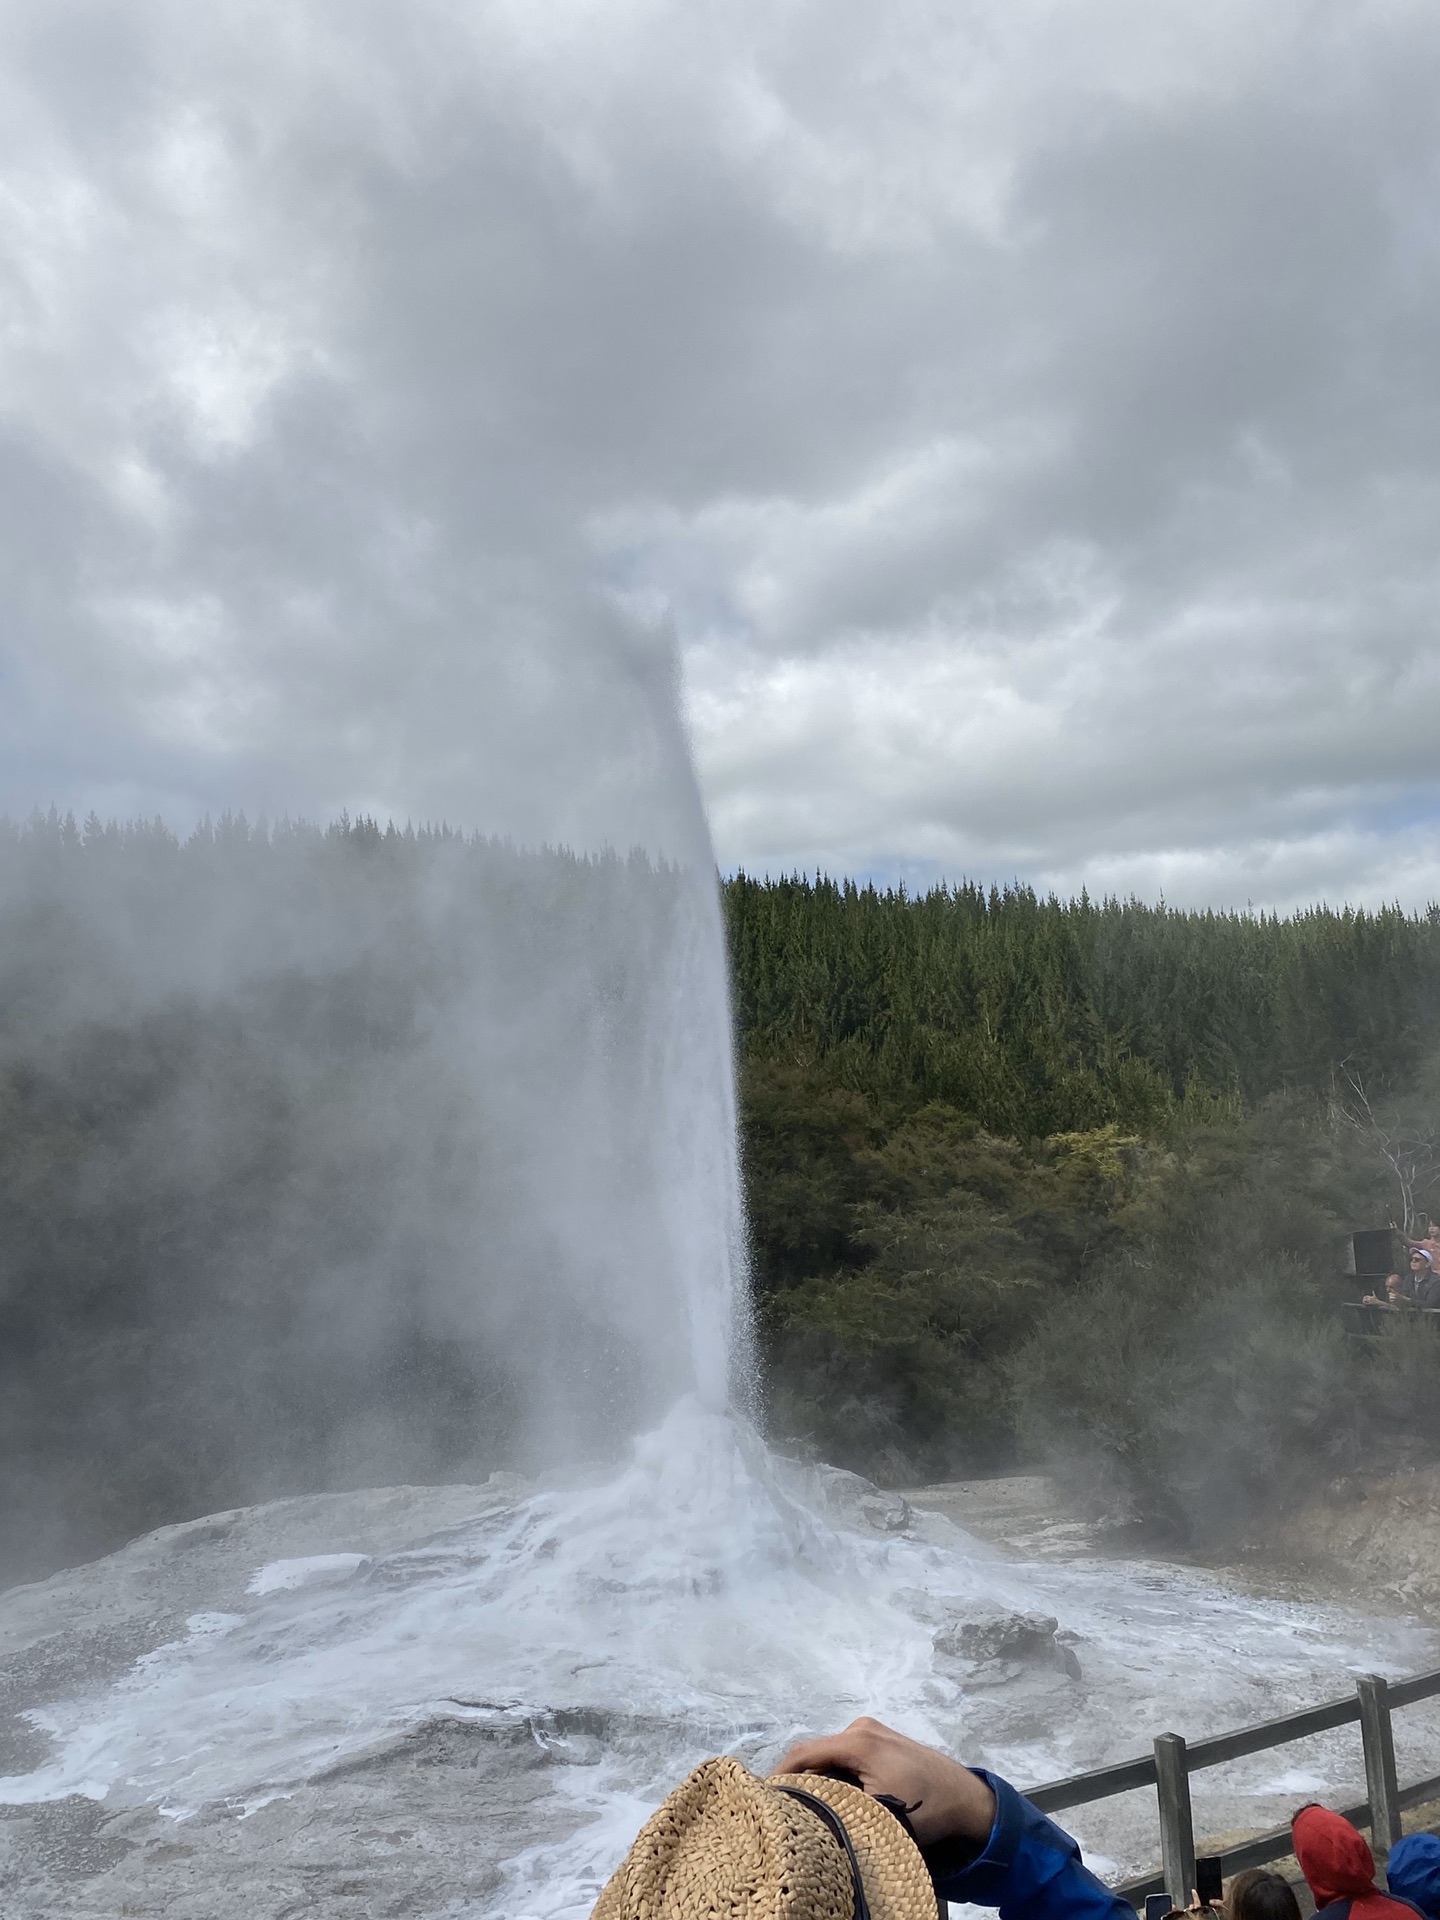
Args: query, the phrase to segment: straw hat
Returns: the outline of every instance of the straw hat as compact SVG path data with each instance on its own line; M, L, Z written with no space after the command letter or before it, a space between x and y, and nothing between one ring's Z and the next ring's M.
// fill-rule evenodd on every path
M759 1780L733 1758L716 1758L703 1763L674 1791L644 1826L626 1858L600 1895L591 1920L867 1920L917 1920L937 1920L938 1899L921 1853L898 1819L880 1802L853 1786L808 1772Z

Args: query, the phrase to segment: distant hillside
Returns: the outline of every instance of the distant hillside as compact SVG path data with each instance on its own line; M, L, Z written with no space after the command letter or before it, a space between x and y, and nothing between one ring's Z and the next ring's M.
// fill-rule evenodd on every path
M982 1469L1023 1458L1059 1463L1114 1511L1186 1534L1212 1533L1286 1498L1293 1480L1440 1437L1440 1358L1426 1326L1360 1350L1339 1333L1334 1247L1343 1229L1403 1218L1404 1200L1384 1144L1408 1166L1417 1205L1433 1204L1440 1150L1440 911L1310 909L1288 917L1187 912L1129 902L1039 900L1029 889L942 888L920 897L823 879L758 882L740 874L724 885L736 1012L744 1150L762 1344L773 1425L842 1464L897 1479Z
M1327 1091L1336 1063L1349 1059L1368 1079L1391 1087L1408 1079L1435 1043L1440 1011L1440 906L1419 914L1316 907L1289 917L1181 911L1134 902L1040 899L1028 889L939 888L920 897L820 878L757 882L740 873L725 885L737 1025L747 1059L815 1060L835 1082L902 1105L938 1100L962 1110L991 1132L1029 1139L1108 1123L1144 1127L1169 1118L1187 1097L1252 1105L1283 1088Z

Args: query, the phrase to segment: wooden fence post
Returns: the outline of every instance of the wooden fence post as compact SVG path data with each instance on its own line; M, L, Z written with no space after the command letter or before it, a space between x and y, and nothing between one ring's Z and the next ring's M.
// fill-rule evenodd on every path
M1175 1733L1165 1733L1155 1739L1154 1744L1163 1872L1166 1890L1175 1906L1183 1909L1189 1906L1195 1878L1195 1858L1192 1811L1185 1740Z
M1383 1867L1388 1850L1401 1836L1399 1795L1387 1681L1382 1677L1373 1675L1361 1677L1357 1683L1368 1798L1371 1811L1372 1847L1378 1866Z

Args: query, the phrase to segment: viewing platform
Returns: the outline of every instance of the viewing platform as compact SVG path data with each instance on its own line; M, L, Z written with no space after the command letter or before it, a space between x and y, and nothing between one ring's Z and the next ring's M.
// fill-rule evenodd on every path
M1156 1736L1151 1753L1027 1790L1027 1798L1049 1815L1145 1787L1156 1789L1161 1862L1158 1872L1120 1882L1117 1890L1142 1912L1148 1897L1166 1893L1178 1908L1188 1907L1196 1879L1196 1849L1189 1777L1194 1773L1355 1723L1360 1725L1367 1791L1365 1801L1335 1809L1357 1826L1368 1829L1377 1868L1382 1870L1389 1849L1401 1837L1404 1812L1440 1800L1440 1773L1400 1784L1397 1777L1392 1721L1394 1711L1440 1696L1440 1669L1395 1683L1375 1674L1359 1678L1354 1693L1294 1713L1189 1743L1173 1731ZM1212 1846L1226 1880L1244 1869L1288 1860L1293 1849L1289 1823L1253 1836ZM1297 1792L1297 1808L1308 1797Z

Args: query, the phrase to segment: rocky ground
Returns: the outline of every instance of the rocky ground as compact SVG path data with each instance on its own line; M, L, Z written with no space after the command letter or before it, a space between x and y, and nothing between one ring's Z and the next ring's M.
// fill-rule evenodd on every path
M1423 1615L1440 1610L1440 1467L1430 1466L1392 1475L1351 1475L1326 1485L1311 1501L1264 1535L1247 1542L1252 1557L1328 1579L1340 1590L1389 1599Z
M0 1912L9 1920L102 1920L163 1915L168 1920L354 1920L487 1912L500 1883L498 1862L555 1831L556 1805L547 1783L585 1729L487 1726L443 1715L351 1759L292 1794L248 1814L216 1804L179 1823L158 1810L76 1798L31 1806L0 1805ZM23 1716L26 1708L111 1681L151 1649L183 1636L188 1615L210 1609L242 1614L258 1604L250 1590L258 1566L313 1555L391 1553L516 1497L523 1484L499 1476L485 1487L401 1488L284 1501L163 1529L96 1563L0 1596L0 1773L21 1774L44 1762L48 1738ZM1242 1559L1259 1586L1313 1581L1422 1612L1440 1595L1440 1469L1392 1480L1341 1482ZM1028 1475L887 1493L823 1468L812 1492L841 1524L880 1534L904 1532L936 1512L1022 1559L1071 1561L1118 1549L1116 1538L1067 1510L1047 1480ZM956 1626L955 1658L982 1665L975 1680L1011 1690L1068 1683L1076 1656L1049 1616L1019 1614Z
M1088 1519L1067 1504L1052 1481L1044 1476L1030 1475L944 1483L904 1490L901 1497L914 1507L940 1513L960 1527L1020 1558L1064 1561L1105 1553L1114 1545L1113 1533L1101 1524Z
M1428 1466L1390 1474L1354 1474L1325 1484L1302 1507L1215 1555L1203 1556L1206 1564L1244 1584L1359 1601L1388 1611L1403 1610L1424 1619L1440 1616L1440 1467ZM907 1490L904 1497L915 1506L937 1511L981 1537L1026 1558L1063 1560L1125 1551L1125 1537L1069 1507L1051 1480L1042 1476L1012 1476ZM1402 1819L1405 1831L1440 1831L1439 1800L1409 1809ZM1292 1882L1304 1916L1315 1908L1293 1856L1272 1864ZM1249 1835L1212 1833L1204 1843L1217 1851Z
M1241 1578L1261 1578L1268 1589L1295 1587L1306 1593L1383 1604L1388 1610L1440 1615L1440 1467L1428 1466L1391 1474L1352 1474L1325 1484L1302 1507L1213 1553L1166 1554L1149 1545L1148 1555L1205 1565ZM1116 1530L1075 1510L1045 1476L1031 1475L949 1483L904 1491L910 1504L939 1512L967 1530L1025 1559L1069 1561L1081 1557L1135 1553L1137 1544L1129 1530Z
M503 1732L442 1719L347 1763L305 1789L246 1817L216 1805L179 1824L151 1807L125 1810L78 1797L32 1806L0 1806L0 1910L8 1920L117 1920L124 1915L196 1920L294 1920L298 1916L400 1916L479 1912L498 1881L496 1863L523 1842L540 1773L556 1756L525 1728ZM273 1561L334 1553L381 1553L405 1547L514 1496L516 1485L499 1476L487 1487L402 1488L295 1499L164 1528L100 1562L0 1596L0 1763L8 1773L27 1770L44 1759L45 1737L19 1716L28 1706L116 1677L152 1648L184 1635L186 1616L205 1608L242 1613L257 1603L247 1590L256 1567Z

